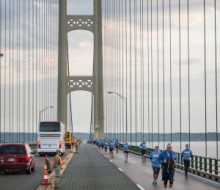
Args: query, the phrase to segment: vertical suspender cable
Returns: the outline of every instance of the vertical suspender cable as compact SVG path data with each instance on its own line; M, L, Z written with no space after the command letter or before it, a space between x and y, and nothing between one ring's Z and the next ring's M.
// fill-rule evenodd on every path
M160 133L159 126L159 118L160 120L159 113L159 43L158 28L158 0L157 1L157 107L158 121L157 120L158 124L158 146L159 144L159 131Z
M17 115L18 119L18 136L17 138L19 143L20 141L20 128L21 124L20 121L21 123L20 114L20 96L21 92L20 87L20 80L21 76L20 75L21 69L20 56L21 58L20 53L20 44L19 46L20 42L20 19L21 21L20 16L21 11L20 10L21 6L20 8L20 0L17 0L18 4L18 10L17 8L18 12L18 62L19 60L18 65L18 74L19 72L18 81L18 99L17 97L18 105L17 111L18 117Z
M31 34L32 38L32 98L33 96L32 101L32 109L31 107L32 115L32 131L31 129L32 133L31 138L32 139L31 143L34 143L34 113L35 107L34 102L36 94L34 92L34 86L35 88L34 79L35 76L33 75L35 74L34 71L34 67L35 69L34 64L35 66L34 61L35 57L34 46L35 45L34 40L34 33L36 25L34 25L32 29L32 36ZM34 9L34 1L32 1L32 23L34 23L34 17L36 14L35 10Z
M35 75L36 82L35 91L36 96L35 97L35 113L36 111L35 115L36 121L35 123L37 127L38 125L37 126L38 120L36 119L38 119L37 115L38 117L38 94L39 92L38 87L38 83L39 65L37 59L38 61L38 8L37 6L38 0L36 0L36 6L35 4L36 10L35 8L36 13L35 22L36 27L35 30L36 38L35 36L36 40L35 53L36 57L35 55L35 62L36 66ZM36 129L36 133L37 135L37 131ZM37 139L36 137L36 141L37 143Z
M2 33L2 1L0 1L0 51L2 48L2 44L1 46L2 40L1 41L2 37L1 39ZM1 57L0 59L0 105L2 105L2 100L1 102L2 95L1 97L2 89L1 91L2 85L2 79L1 81L2 75L2 73L1 66L2 68L1 63ZM2 109L0 106L0 143L2 143L2 136L1 138L2 134L2 126L1 122L2 124L1 113L2 113L1 110Z
M25 135L26 129L26 116L25 118L26 114L26 59L25 61L26 55L26 51L24 51L23 54L23 73L24 71L23 78L23 85L24 83L23 92L23 103L24 101L23 106L23 132L24 136L23 141L26 141ZM26 21L26 19L25 19L27 15L25 14L27 14L26 7L26 3L24 3L24 7L23 22L24 26L23 24L23 32L26 31L25 24L24 24ZM26 40L24 36L23 39L24 49L28 48L26 46Z
M162 4L163 9L162 14L163 14L162 18L163 18L162 20L163 26L162 25L163 29L163 35L162 33L163 37L163 45L162 43L163 49L163 149L165 149L165 64L164 53L164 0L162 2L163 6Z
M181 142L182 144L182 103L181 105L182 100L181 97L182 99L181 90L182 90L181 87L181 15L180 0L179 1L179 104L180 120L180 151L182 146Z
M137 28L137 24L135 23L137 23L136 14L137 2L138 1L134 0L134 50L135 56L134 54L135 58L135 143L137 143L137 31L136 33Z
M187 33L188 49L188 110L189 126L189 146L190 144L190 122L191 124L190 119L190 51L189 36L189 0L187 0Z
M205 155L207 158L207 109L206 111L207 107L207 99L206 84L206 7L205 3L206 5L206 0L204 0L204 91L205 107Z
M172 52L171 48L172 50L171 35L171 4L170 0L169 1L169 17L170 33L170 104L171 118L170 116L171 121L170 119L171 125L171 143L172 141L172 67L171 60L172 56Z
M147 51L148 63L148 82L147 80L148 86L148 136L149 146L150 144L150 110L149 95L150 97L149 92L149 82L150 84L149 77L149 63L150 65L149 56L150 58L149 51L149 0L147 0L147 47L148 53Z
M29 36L28 43L28 62L27 60L28 68L28 106L27 104L28 108L27 110L28 112L28 120L27 125L28 127L26 133L27 131L28 137L28 143L29 141L30 126L29 128L30 124L30 61L31 63L30 58L30 50L31 52L30 45L30 38ZM27 15L28 19L28 23L30 23L30 1L28 1L28 13ZM30 24L28 27L28 34L30 37Z
M12 72L11 70L12 74L12 82L11 84L12 94L11 98L12 96L12 111L11 109L12 117L12 139L14 139L14 109L15 111L14 106L14 87L13 89L14 83L14 79L15 75L13 73L13 65L15 65L14 56L14 52L12 52ZM15 49L14 44L15 41L14 34L15 36L14 31L14 20L15 22L14 14L15 10L14 9L15 5L14 7L14 0L13 0L12 5L12 20L13 18L12 27L12 49Z
M144 72L144 47L143 42L144 44L143 40L144 42L143 35L143 9L144 5L143 4L143 0L141 0L141 6L142 4L141 9L141 53L142 69L142 101L143 105L142 110L142 119L143 135L143 139L145 139L145 129L144 131L145 122L144 117L145 119L145 103L144 99L145 95L144 80L145 73Z
M140 113L141 118L140 116L141 122L140 120L141 134L141 138L144 139L144 135L143 130L144 132L143 123L143 63L142 58L143 60L142 53L143 48L142 43L143 39L142 38L142 22L143 24L142 17L142 5L143 1L141 0L140 0L140 8L139 10L140 14L139 12L140 22L140 29L139 27L140 33L139 39L140 47L140 71L141 77L140 90L141 88L140 97L140 111L141 115Z
M131 19L131 0L129 0L129 8L130 24L130 45L129 43L130 47L130 53L129 51L130 55L130 77L129 75L130 79L130 140L132 143L132 60L131 62L132 56L131 44L132 42L131 27L132 27L131 24L132 20Z
M8 106L9 110L8 112L9 120L9 141L11 142L12 126L11 110L11 84L12 86L11 81L11 69L12 71L11 66L12 62L11 61L11 35L12 37L11 32L11 22L8 22L9 30L9 43L8 41L9 49L9 58L8 62L9 72L8 78L9 82L9 87L8 85L9 90L9 94L8 98L9 102L9 108ZM9 13L8 11L9 19L10 21L11 19L11 0L9 0L9 6L8 4Z
M124 11L123 7L124 9L124 1L122 0L122 3L120 0L121 4L120 5L121 15L122 29L121 34L122 40L121 49L122 67L121 71L122 77L122 96L124 96L124 34L123 36L124 32L124 20L123 18L124 14L123 9ZM125 135L124 125L125 121L124 123L124 103L122 102L123 103L122 106L122 129L121 133L123 134L123 142L125 142L125 138L124 133ZM122 137L121 138L122 140Z
M218 75L217 70L217 34L216 19L216 0L214 0L214 16L215 32L215 94L216 110L216 156L217 160L219 158L218 155L218 150L219 152L218 145L219 140L218 137L218 90L217 86L218 88L217 77L218 76L217 73Z
M5 141L6 132L5 134L6 125L5 117L6 115L6 84L5 86L6 82L6 72L5 70L4 76L4 80L3 85L4 83L4 143ZM6 30L7 30L6 25L7 21L6 23L6 0L5 1L5 22L4 20L5 24L5 26L4 30L5 28L5 32L4 36L6 37ZM5 56L4 63L5 61L4 67L6 70L6 54ZM6 42L7 44L6 39L5 37L5 41L4 39L5 43L4 46L5 48L4 48L6 52Z
M152 29L153 31L152 26L152 10L153 12L152 7L153 7L152 3L152 0L151 1L151 98L152 96L151 101L152 101L151 104L152 108L151 106L151 121L152 119L151 124L152 122L151 126L152 124L152 131L151 136L152 134L151 142L152 140L152 145L151 147L153 148L154 135L153 130L154 126L153 125L154 124L153 119L154 114L153 113L154 109L153 108L154 104L153 103L154 99L153 94L153 46L152 42L153 44L152 37L152 32L153 34Z
M126 90L126 99L127 97L126 102L126 126L127 130L128 130L127 126L128 128L127 121L128 123L127 118L127 113L128 109L127 111L128 96L128 89L127 91L128 87L127 83L128 79L127 73L128 71L128 52L127 54L128 49L127 44L128 44L127 40L128 42L127 35L127 4L126 2L128 1L124 0L125 2L125 34L126 42L125 40L126 44L126 56L125 54L126 60L125 59L126 65L126 88L125 86ZM128 141L127 137L126 136L126 141ZM131 140L130 141L131 143Z

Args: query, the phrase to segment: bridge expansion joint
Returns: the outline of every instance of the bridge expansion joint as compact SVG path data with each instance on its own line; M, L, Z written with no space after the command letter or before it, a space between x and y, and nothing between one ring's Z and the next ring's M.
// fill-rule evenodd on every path
M73 91L79 91L79 90L83 91L87 91L93 93L94 89L94 76L68 76L66 77L67 93L69 93Z
M87 30L93 32L94 32L94 16L92 15L68 15L66 16L67 32L74 30Z

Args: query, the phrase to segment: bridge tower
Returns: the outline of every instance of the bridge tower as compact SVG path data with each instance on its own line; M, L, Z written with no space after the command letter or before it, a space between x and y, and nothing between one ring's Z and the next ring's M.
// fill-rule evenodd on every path
M75 91L82 90L88 91L92 93L94 97L94 138L104 138L103 105L103 77L102 38L102 11L101 0L93 0L94 11L93 15L67 15L67 0L59 0L59 29L58 52L58 86L57 119L65 124L67 128L67 97L68 93ZM68 62L67 41L67 33L73 30L87 30L93 33L94 37L93 70L93 76L69 76L67 67Z

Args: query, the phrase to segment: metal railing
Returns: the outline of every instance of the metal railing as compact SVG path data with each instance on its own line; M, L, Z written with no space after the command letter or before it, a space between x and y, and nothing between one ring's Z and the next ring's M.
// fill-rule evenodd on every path
M220 183L220 159L208 157L206 157L194 155L191 159L191 165L189 169L189 172L196 175L215 181ZM177 156L177 168L182 170L184 169L183 160L181 153L176 152ZM137 146L130 145L130 152L136 154L141 155L141 149ZM148 148L146 153L148 158L149 158L150 154L155 150L151 148ZM123 148L123 144L120 144L120 148Z

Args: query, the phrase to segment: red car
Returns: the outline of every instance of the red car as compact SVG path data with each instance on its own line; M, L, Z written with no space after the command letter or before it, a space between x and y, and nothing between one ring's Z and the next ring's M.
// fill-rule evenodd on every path
M3 171L26 171L27 174L29 174L33 171L35 170L35 156L34 158L35 151L32 151L28 144L24 143L4 143L0 145L0 172Z

